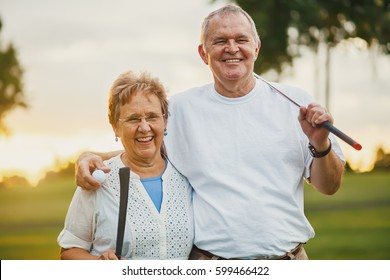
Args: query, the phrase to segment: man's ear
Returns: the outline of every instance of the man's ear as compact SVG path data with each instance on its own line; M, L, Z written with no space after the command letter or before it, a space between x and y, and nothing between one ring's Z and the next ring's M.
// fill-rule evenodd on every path
M255 56L255 60L257 60L261 47L261 41L259 38L258 43L258 45L255 51L256 55Z
M198 47L198 52L201 58L204 62L207 66L208 64L208 59L203 47L203 44L199 44Z

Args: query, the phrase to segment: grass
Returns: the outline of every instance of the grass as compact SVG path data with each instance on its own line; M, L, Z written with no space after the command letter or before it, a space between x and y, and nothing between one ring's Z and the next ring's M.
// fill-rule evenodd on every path
M6 189L0 189L0 213L1 217L0 224L0 259L17 260L52 260L59 259L59 248L56 242L56 239L63 226L65 216L75 188L74 178L68 178L49 181L35 188L19 186Z
M390 259L390 173L366 173L362 174L346 174L340 191L335 196L325 196L318 193L308 186L305 191L305 212L317 235L304 246L311 259L324 260L328 259L339 260L369 260ZM54 260L59 258L59 249L56 239L63 226L64 219L75 188L74 178L57 178L46 182L35 188L31 188L20 186L0 190L0 260Z
M328 259L337 260L343 259L358 260L369 260L390 259L390 173L364 173L362 174L346 174L341 188L337 194L333 196L325 196L318 193L309 187L306 190L305 208L306 215L314 228L316 232L315 238L309 241L305 248L310 258L324 260Z

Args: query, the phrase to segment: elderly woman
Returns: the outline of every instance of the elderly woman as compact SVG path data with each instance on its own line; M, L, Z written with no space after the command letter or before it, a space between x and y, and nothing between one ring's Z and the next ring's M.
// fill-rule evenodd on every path
M109 104L109 120L115 134L116 141L120 137L124 149L123 153L105 162L111 170L108 174L101 188L95 191L87 191L77 187L66 217L64 228L58 238L58 243L61 247L61 259L118 259L115 255L116 233L118 220L120 183L118 173L119 168L127 166L131 169L130 177L127 216L122 254L124 259L187 259L191 250L193 241L192 190L186 178L175 169L166 157L163 141L168 117L168 104L165 90L162 84L146 72L136 75L132 72L127 72L120 75L114 83L110 91Z

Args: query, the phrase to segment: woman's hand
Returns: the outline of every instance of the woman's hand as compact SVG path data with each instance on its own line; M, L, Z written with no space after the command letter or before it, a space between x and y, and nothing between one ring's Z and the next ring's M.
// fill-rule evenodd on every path
M118 260L117 256L116 255L114 250L110 249L108 251L102 254L99 258L99 260ZM122 257L121 259L123 259Z

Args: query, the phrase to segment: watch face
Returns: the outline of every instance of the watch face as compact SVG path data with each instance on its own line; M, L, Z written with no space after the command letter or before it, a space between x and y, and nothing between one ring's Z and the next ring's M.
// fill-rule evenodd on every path
M309 143L309 146L308 146L310 153L313 157L316 157L316 151L314 147Z

